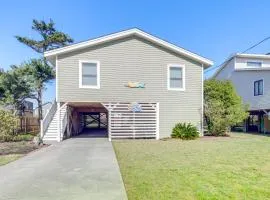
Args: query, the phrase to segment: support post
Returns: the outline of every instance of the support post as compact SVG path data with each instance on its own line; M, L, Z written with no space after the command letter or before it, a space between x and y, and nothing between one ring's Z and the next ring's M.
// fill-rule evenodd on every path
M57 128L58 142L62 141L61 140L61 119L60 112L60 108L61 106L59 101L57 104L57 114L56 112L57 116L58 121L57 119L58 122L57 123Z
M159 140L160 139L159 126L159 103L156 103L156 140Z

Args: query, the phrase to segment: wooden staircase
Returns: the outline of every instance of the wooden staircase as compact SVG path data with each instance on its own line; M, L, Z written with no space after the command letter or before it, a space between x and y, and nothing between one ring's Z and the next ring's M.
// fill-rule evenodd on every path
M65 104L60 107L61 108L57 110L57 104L55 101L54 103L49 111L41 122L41 133L44 142L56 141L60 141L63 139L63 135L66 129L67 125L67 119L66 121L67 115L67 105ZM58 129L59 127L60 129L60 134L59 136ZM58 126L59 118L60 119L60 123ZM60 113L60 117L59 115Z

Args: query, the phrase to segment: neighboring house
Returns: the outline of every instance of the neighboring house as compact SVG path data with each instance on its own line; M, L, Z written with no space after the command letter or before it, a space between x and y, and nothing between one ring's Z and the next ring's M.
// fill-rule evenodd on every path
M203 92L203 70L213 64L212 61L137 29L130 29L124 31L57 49L45 52L44 56L56 69L56 102L48 113L47 117L43 120L41 132L44 136L44 140L56 140L60 141L64 138L80 133L85 128L104 128L108 133L109 140L116 138L160 138L169 137L175 124L179 122L189 122L195 125L202 132Z
M270 105L270 55L254 54L236 54L229 58L220 68L214 75L213 77L220 80L230 80L234 85L238 93L243 99L244 103L249 104L249 110L250 116L246 121L244 127L244 131L257 132L270 132L270 123L269 119Z
M17 115L22 116L28 117L32 117L33 115L33 102L29 101L24 101L22 106L21 104L21 109L17 111ZM9 110L14 111L15 108L12 106L11 105L7 106L0 105L0 109L8 111Z
M43 104L42 107L42 114L44 118L50 109L52 105L52 102L47 102ZM38 112L38 108L37 107L35 108L33 113L34 117L38 117L39 113Z

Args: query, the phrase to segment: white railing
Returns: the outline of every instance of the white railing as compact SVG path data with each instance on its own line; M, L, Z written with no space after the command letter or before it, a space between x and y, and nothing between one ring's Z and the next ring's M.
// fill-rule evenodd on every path
M47 130L57 110L57 105L56 101L54 101L49 110L44 117L43 120L40 121L40 135L42 139Z
M65 113L62 120L61 121L61 129L60 131L61 137L62 140L67 126L68 120L67 109ZM61 110L63 109L63 106L60 110L59 114L60 113L61 116ZM68 109L66 107L64 105L64 108ZM59 118L61 119L63 117Z

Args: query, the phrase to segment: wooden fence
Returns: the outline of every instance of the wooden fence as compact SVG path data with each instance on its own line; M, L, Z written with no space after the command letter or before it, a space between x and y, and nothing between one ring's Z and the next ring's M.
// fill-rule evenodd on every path
M41 130L40 129L39 121L37 117L20 117L18 123L17 128L18 126L18 131L24 133L37 133Z

